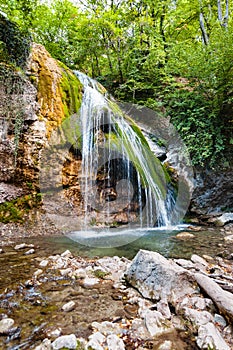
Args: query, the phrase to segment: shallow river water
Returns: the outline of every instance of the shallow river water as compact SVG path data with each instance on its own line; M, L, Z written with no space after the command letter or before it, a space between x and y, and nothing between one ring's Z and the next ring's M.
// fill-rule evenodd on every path
M178 231L152 230L144 231L134 230L122 232L112 231L114 235L107 232L97 234L93 231L84 235L76 232L71 239L67 236L53 237L33 237L21 240L3 248L3 252L0 256L0 317L8 316L14 319L17 328L13 334L6 337L0 337L0 349L16 350L21 349L33 349L38 342L46 337L44 329L61 327L66 334L76 332L78 336L88 337L90 333L90 325L93 320L101 322L109 317L113 318L118 316L125 317L125 306L122 302L122 297L116 296L110 284L106 284L98 289L83 288L78 282L52 274L45 277L47 281L37 288L29 287L25 283L38 268L38 259L61 253L68 249L76 256L92 259L98 257L115 255L132 259L140 249L154 250L167 257L178 258L189 258L192 254L216 256L217 255L226 257L233 253L233 247L225 243L223 231L212 229L193 233L194 237L187 240L180 240L175 237ZM65 320L60 310L62 305L70 294L80 302L77 312L71 315L68 313ZM14 245L23 242L34 245L35 253L25 256L25 252L30 248L18 251L14 249ZM79 244L82 242L90 245ZM191 347L188 349L196 349Z

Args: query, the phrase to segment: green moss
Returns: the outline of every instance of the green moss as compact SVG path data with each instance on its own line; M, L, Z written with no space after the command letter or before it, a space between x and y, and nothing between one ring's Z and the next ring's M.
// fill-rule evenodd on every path
M96 270L92 273L96 276L95 277L102 279L103 279L108 275L110 274L107 272L105 272L99 269Z
M1 204L0 205L0 222L6 223L13 222L23 222L25 214L27 213L33 208L39 207L41 204L41 197L40 193L32 193L34 194L30 194L11 200L13 201L7 201Z
M60 86L63 105L64 109L65 117L68 117L75 113L79 111L81 104L81 92L82 86L80 82L73 72L66 67L63 63L59 62L58 63L59 65L62 69L62 78L60 82Z

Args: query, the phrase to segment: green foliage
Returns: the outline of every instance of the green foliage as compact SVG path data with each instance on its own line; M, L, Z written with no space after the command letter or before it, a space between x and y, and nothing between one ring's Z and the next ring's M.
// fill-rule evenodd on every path
M104 279L108 274L109 276L109 273L101 270L102 269L96 269L98 270L94 270L94 273L95 277L102 279Z
M222 131L223 127L221 121L218 117L218 110L213 109L212 101L207 99L200 93L195 90L189 91L181 89L174 93L169 95L169 107L168 112L171 117L171 120L174 124L182 137L188 148L194 165L206 165L210 162L210 166L214 166L219 156L224 149L225 137Z
M30 50L31 39L27 31L20 30L18 26L14 23L10 21L0 13L0 56L3 61L9 61L18 67L25 68L25 66Z
M232 159L233 126L232 122L233 108L233 95L232 82L233 78L232 47L233 36L232 15L230 11L228 17L222 1L223 20L218 18L218 1L207 0L190 2L186 0L174 1L170 0L158 1L146 0L142 1L104 0L89 0L72 2L68 0L45 1L33 0L3 0L0 5L0 10L6 13L9 19L14 20L22 32L29 30L34 41L42 43L53 56L72 68L80 70L97 79L120 100L142 104L153 109L160 115L169 115L189 148L194 165L212 164L211 166L226 157ZM16 26L12 26L4 40L0 36L0 59L4 58L19 65L24 59L15 61L15 51L29 47L17 38ZM67 77L64 75L64 99L75 93L65 88ZM204 31L207 39L206 43L200 23L200 13L203 18ZM67 105L67 111L74 108Z

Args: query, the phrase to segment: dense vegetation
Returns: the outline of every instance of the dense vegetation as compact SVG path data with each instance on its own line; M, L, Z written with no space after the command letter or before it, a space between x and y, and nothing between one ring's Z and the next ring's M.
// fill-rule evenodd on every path
M229 166L233 142L233 58L233 21L228 1L212 0L164 0L160 1L150 0L125 1L121 0L78 0L73 2L66 0L47 1L31 0L1 0L0 9L24 31L29 30L34 41L43 44L52 55L73 69L78 69L97 79L119 99L145 105L153 109L162 115L169 115L189 148L194 165Z

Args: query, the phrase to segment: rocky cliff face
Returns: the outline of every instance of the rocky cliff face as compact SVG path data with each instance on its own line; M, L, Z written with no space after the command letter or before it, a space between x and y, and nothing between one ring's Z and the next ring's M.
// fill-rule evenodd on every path
M195 175L195 188L192 199L190 207L190 211L192 214L200 216L204 221L208 220L210 215L221 215L223 211L232 212L233 210L233 169L228 168L228 169L220 171L221 170L215 171L214 170L202 169L196 170Z
M0 220L4 222L16 219L20 219L25 209L29 209L35 205L40 201L39 190L39 163L41 151L45 146L50 137L52 131L57 128L67 116L79 110L81 97L81 84L69 69L52 58L42 45L33 44L31 48L31 53L28 59L26 73L12 65L8 65L5 63L0 63L0 140L1 138L0 148Z

